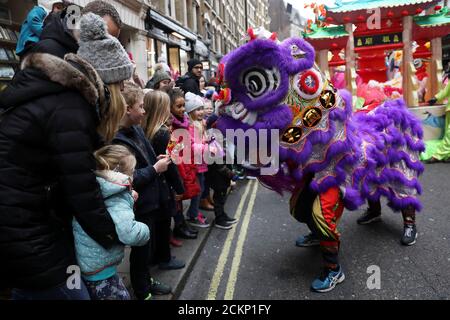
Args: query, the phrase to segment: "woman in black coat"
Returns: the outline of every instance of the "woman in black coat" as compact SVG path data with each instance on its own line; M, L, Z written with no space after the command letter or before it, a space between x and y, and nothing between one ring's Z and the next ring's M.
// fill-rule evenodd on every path
M30 54L24 62L24 69L17 74L11 84L0 96L0 112L4 112L0 124L0 284L13 288L32 289L33 296L18 289L19 298L76 298L88 298L79 290L66 290L66 281L71 272L69 266L76 265L72 235L71 220L74 215L86 232L106 249L118 241L113 222L106 209L93 171L96 167L93 152L103 143L96 129L101 122L95 109L107 105L103 84L93 68L88 64L75 56L69 56L66 61L48 54ZM48 292L49 287L57 290Z

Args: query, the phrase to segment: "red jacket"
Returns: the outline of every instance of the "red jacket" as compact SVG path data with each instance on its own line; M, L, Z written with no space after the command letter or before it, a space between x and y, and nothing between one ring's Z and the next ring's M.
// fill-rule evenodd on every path
M197 178L197 165L193 164L182 163L177 166L181 177L183 181L185 192L183 195L183 199L190 199L200 194L201 188ZM186 114L182 122L174 116L172 126L173 130L180 129L184 129L189 130L189 121ZM182 150L179 155L182 156ZM173 151L169 149L169 152Z

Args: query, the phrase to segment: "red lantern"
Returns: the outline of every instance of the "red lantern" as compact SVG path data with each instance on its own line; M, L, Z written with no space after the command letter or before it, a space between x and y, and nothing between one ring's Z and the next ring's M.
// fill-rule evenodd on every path
M361 15L360 14L357 18L357 20L362 22L363 21L365 20L365 17Z
M401 12L402 16L408 16L409 14L410 13L406 10L404 10Z
M435 11L438 11L442 9L443 8L439 5L436 5L434 8Z
M328 22L333 22L334 19L331 17L327 17L326 20Z
M423 9L421 8L417 8L416 10L416 14L419 14L423 12Z
M388 18L389 17L390 18L394 17L394 12L390 11L387 13Z
M350 17L346 17L348 16L344 17L343 21L344 19L344 23L345 21L347 23L351 21Z
M336 43L332 43L331 47L334 49L337 49L338 48L338 44Z

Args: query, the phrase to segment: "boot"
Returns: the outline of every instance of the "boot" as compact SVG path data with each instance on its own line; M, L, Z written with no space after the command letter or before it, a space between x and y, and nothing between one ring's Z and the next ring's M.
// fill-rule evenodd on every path
M173 233L175 237L185 239L195 239L197 238L197 234L192 233L182 224L180 225L175 227Z
M207 198L207 201L213 206L214 206L214 202L210 193Z
M200 200L200 204L199 208L203 210L210 211L214 211L214 208L208 200L207 198Z

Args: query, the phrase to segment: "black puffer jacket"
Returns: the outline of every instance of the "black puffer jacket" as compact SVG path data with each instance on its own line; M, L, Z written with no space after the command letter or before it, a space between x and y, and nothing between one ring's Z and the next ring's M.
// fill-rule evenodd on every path
M98 122L95 104L105 103L103 84L91 67L72 54L70 63L48 54L31 54L24 61L24 69L17 74L12 83L0 96L0 110L15 106L0 122L0 284L12 287L36 289L48 288L65 282L67 277L67 267L75 263L71 223L73 215L88 234L100 244L106 247L118 242L114 224L106 209L93 171L96 166L92 152L102 144L96 130Z

